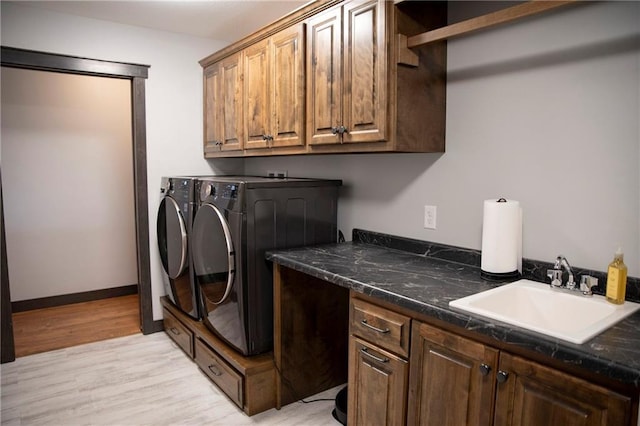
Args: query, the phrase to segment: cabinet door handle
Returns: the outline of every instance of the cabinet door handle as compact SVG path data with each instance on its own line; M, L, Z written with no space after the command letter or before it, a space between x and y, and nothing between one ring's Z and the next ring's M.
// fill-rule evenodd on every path
M178 329L174 327L171 327L170 330L174 335L179 335L180 333Z
M209 365L208 368L212 374L213 374L216 376L221 376L222 374L222 372L216 367L218 366L213 365Z
M372 354L367 351L367 348L364 347L360 349L360 351L361 353L374 360L381 363L385 363L389 362L389 359L385 357L385 358L378 357Z
M509 374L510 373L500 370L497 374L497 379L498 383L503 383L507 381Z
M342 125L340 126L335 126L331 128L331 130L332 134L337 135L343 135L344 133L348 133L348 129L344 126Z
M489 365L482 363L479 368L482 376L486 376L490 373L491 369L491 368Z
M361 322L363 325L379 333L386 334L390 332L390 331L388 328L382 329L376 327L369 324L368 323L366 319L362 319Z

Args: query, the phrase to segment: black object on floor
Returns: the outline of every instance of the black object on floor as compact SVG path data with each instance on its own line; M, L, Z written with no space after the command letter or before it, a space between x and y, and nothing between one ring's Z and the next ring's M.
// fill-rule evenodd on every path
M343 425L347 425L347 403L348 395L347 386L346 386L337 393L335 400L335 408L332 412L333 417L339 422Z

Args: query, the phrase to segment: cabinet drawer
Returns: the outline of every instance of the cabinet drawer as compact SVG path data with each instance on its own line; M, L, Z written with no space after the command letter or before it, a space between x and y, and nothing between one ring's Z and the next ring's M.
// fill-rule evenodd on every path
M410 323L410 318L392 311L368 303L358 299L352 299L350 317L351 321L350 326L350 333L364 339L381 347L407 357L409 353Z
M195 340L195 360L197 364L206 375L234 402L243 410L243 388L244 390L243 376L239 374L203 342L199 339Z
M188 329L172 314L167 309L163 309L163 318L164 330L175 343L192 358L194 357L194 334Z

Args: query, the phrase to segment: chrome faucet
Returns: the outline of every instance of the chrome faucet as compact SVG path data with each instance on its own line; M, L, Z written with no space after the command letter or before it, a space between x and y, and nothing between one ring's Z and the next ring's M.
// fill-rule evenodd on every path
M559 255L556 259L556 264L555 262L554 269L558 264L561 268L565 269L568 274L568 280L566 284L566 287L571 290L575 288L575 284L573 272L569 264L567 259L563 255Z
M580 288L576 289L576 283L574 280L574 275L568 260L562 255L558 255L555 261L553 269L547 269L547 275L551 280L550 285L552 289L564 289L572 291L575 290L580 291L583 295L590 296L592 295L592 287L598 286L598 279L588 275L581 276ZM568 273L568 282L563 286L562 279L563 270Z

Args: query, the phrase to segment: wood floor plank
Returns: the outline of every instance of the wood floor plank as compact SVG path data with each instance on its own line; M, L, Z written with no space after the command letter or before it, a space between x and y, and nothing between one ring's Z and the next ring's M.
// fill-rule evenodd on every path
M139 314L139 303L138 294L130 295L94 301L14 313L13 319L16 358L43 352L140 333Z
M138 334L22 357L11 363L2 364L0 371L2 376L0 414L3 426L16 425L124 425L128 426L147 425L225 425L332 426L340 425L332 417L333 399L342 386L331 389L308 399L324 399L307 405L297 402L284 407L280 410L272 409L248 418L236 405L232 403L163 332L149 335Z

